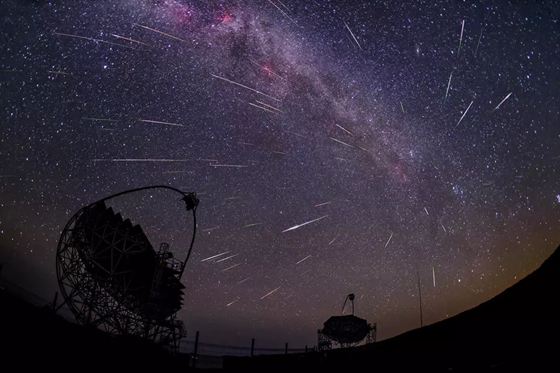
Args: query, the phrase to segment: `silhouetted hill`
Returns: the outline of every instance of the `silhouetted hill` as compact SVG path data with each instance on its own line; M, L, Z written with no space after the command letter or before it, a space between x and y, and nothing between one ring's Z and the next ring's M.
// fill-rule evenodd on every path
M489 301L449 319L401 335L381 342L356 348L299 354L249 357L224 357L224 366L227 371L344 371L364 369L379 372L399 371L420 372L465 372L557 371L559 363L556 355L559 349L557 339L560 333L560 306L558 299L560 292L560 247L536 271ZM154 345L132 338L116 338L96 330L83 327L66 321L49 310L32 306L4 290L0 290L0 358L2 368L13 367L26 372L31 367L39 367L46 371L53 369L69 371L115 371L119 370L134 371L174 372L187 370L187 356L174 356Z
M248 358L225 358L224 367L231 370L284 371L291 369L330 370L346 371L350 368L366 367L372 371L423 371L436 372L463 371L490 372L533 371L557 371L559 365L557 355L560 349L557 341L560 334L560 246L536 271L492 299L474 308L449 319L401 335L378 343L357 348L305 354Z
M188 363L179 357L171 355L157 346L135 338L114 337L95 329L86 328L66 321L47 308L41 309L30 305L2 288L0 295L0 371L29 371L33 368L39 368L43 371L95 371L104 372L121 370L126 371L185 371Z

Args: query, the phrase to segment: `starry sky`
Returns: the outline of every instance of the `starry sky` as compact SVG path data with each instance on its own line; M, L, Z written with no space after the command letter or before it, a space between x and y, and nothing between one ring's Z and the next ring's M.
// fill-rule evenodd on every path
M254 336L259 344L272 346L316 344L316 331L330 315L339 314L346 294L356 293L356 314L378 324L381 340L419 326L417 277L421 285L425 324L436 322L487 300L535 269L560 243L560 188L558 162L560 158L560 7L554 2L488 1L484 2L418 1L197 1L193 0L31 1L3 0L0 21L0 260L4 265L2 276L50 300L56 290L55 259L57 240L65 223L81 206L124 189L162 183L199 193L199 234L183 280L186 287L185 305L179 315L189 331L199 330L205 342L247 345ZM193 225L177 196L158 190L120 198L112 206L143 226L152 243L169 242L178 257L184 255Z

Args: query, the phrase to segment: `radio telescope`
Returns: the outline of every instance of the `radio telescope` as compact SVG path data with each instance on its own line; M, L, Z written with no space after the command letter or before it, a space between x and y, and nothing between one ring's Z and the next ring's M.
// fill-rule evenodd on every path
M177 347L178 341L184 332L182 322L176 319L176 314L182 307L184 287L180 281L191 253L196 235L196 211L199 201L194 193L188 193L169 186L157 185L124 191L99 200L81 208L67 223L60 237L56 255L56 273L64 303L69 307L78 323L95 327L115 335L137 336L161 344ZM152 189L161 189L180 194L187 211L192 211L193 228L190 245L183 261L176 259L166 243L161 243L156 251L141 227L106 205L107 201L124 195Z
M352 315L331 316L328 320L324 322L323 329L318 330L318 349L323 350L331 349L336 342L340 347L349 347L354 346L364 341L367 343L375 342L376 338L377 324L369 324L367 320L358 317L354 315L354 304L355 294L349 294L345 300L342 309L343 314L347 302L350 301L352 309Z

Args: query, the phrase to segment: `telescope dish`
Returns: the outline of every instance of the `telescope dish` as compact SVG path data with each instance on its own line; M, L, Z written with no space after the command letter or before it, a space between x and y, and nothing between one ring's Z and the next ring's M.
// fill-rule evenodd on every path
M176 344L183 331L182 322L176 319L176 313L182 308L184 287L180 281L192 250L196 233L196 210L199 201L194 193L186 193L168 186L149 186L116 194L82 207L67 223L60 237L56 257L57 278L64 301L80 324L93 326L117 335L133 335L164 344ZM149 189L165 189L181 194L187 210L193 213L193 234L185 261L178 261L169 250L169 244L163 243L156 251L141 227L106 205L106 201L123 195Z

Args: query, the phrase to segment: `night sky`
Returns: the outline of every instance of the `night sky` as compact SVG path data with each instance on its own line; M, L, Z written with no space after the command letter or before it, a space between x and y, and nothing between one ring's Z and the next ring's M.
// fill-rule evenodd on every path
M419 326L417 274L421 284L425 323L436 322L487 300L535 269L560 243L560 120L560 7L553 1L534 2L344 1L196 1L192 0L32 1L3 0L0 15L0 262L4 263L2 276L49 300L56 290L55 259L57 240L66 222L81 206L125 189L153 184L166 184L199 193L199 234L183 280L186 287L185 305L180 314L189 332L199 330L205 342L249 345L251 336L267 346L316 344L316 331L330 315L339 314L346 294L356 293L356 314L378 324L381 339ZM193 225L177 195L155 190L119 199L113 206L144 227L154 246L164 241L182 258Z

